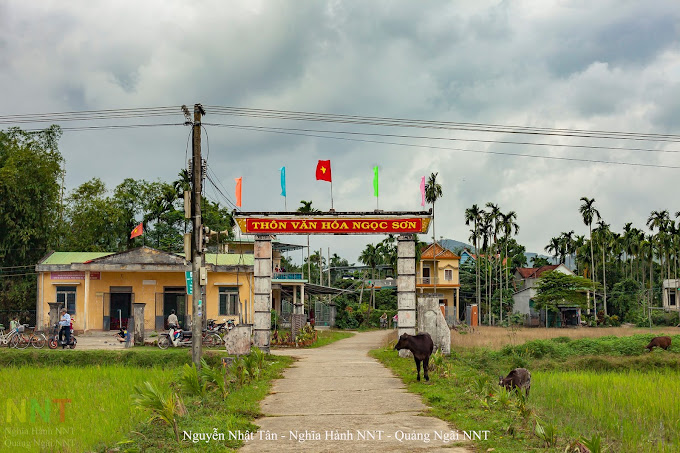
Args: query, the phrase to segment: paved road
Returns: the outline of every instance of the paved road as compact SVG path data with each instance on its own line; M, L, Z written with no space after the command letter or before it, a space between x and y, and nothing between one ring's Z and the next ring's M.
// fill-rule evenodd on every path
M265 416L255 421L261 430L241 448L243 452L294 452L303 451L326 452L389 452L440 451L452 453L467 453L473 450L435 438L436 434L445 435L456 430L442 420L422 414L427 408L418 395L407 393L401 381L376 360L368 356L367 351L382 346L387 335L384 330L362 333L322 348L300 350L296 349L276 350L275 354L290 355L299 359L284 374L284 379L276 380L270 393L260 405Z

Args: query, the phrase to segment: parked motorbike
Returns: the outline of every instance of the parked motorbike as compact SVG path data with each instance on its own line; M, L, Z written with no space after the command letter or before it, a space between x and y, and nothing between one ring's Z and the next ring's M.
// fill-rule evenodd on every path
M170 326L168 332L160 335L157 344L160 349L166 349L172 345L173 347L192 346L192 330L184 330L177 326ZM203 346L209 348L222 346L223 340L219 334L214 331L204 329L201 340Z
M65 340L59 340L59 332L61 328L58 323L54 325L53 332L49 339L48 344L49 349L56 349L60 346L65 346ZM70 328L71 330L70 341L66 346L72 348L70 349L75 349L77 344L77 339L74 334L73 327L71 324Z
M216 320L208 319L207 324L208 331L217 333L221 336L227 333L235 327L235 322L231 319L226 320L221 323L217 323Z

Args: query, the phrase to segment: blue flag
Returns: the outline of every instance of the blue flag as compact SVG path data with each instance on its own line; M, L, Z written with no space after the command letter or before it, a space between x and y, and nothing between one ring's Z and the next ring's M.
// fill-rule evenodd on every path
M287 197L286 196L286 183L285 170L285 166L281 167L280 171L281 185L281 196Z

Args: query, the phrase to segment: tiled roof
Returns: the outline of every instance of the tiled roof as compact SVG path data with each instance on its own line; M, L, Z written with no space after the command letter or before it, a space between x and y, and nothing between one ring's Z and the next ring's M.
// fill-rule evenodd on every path
M461 258L449 250L444 248L437 243L436 246L436 259L459 259ZM421 259L434 259L435 244L430 244L421 254Z
M554 270L560 265L545 265L538 268L517 268L517 270L523 278L537 278L541 276L545 272Z

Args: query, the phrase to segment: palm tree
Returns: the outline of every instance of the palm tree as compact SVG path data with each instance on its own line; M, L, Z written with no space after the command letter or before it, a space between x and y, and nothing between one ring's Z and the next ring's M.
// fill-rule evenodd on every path
M493 234L493 222L491 213L484 213L484 214L480 228L480 232L482 240L482 251L484 255L485 261L486 298L487 303L489 320L487 325L491 325L491 299L490 294L491 282L489 276L490 271L489 262L489 255L490 241Z
M514 228L515 236L519 231L519 225L515 222L517 215L515 211L510 211L507 213L501 215L501 228L504 234L505 253L506 265L504 266L506 281L506 292L510 291L508 286L509 280L507 273L508 268L507 264L508 256L508 242ZM501 322L503 321L502 316L503 311L502 306L502 280L501 283ZM501 264L503 267L503 261L501 258Z
M594 207L595 199L593 198L589 199L586 197L581 197L582 204L579 209L583 219L584 224L589 225L589 236L591 260L591 269L590 273L593 284L593 299L595 310L596 312L595 297L595 282L596 282L594 270L594 258L592 236L592 224L595 217L599 220L600 218L600 212Z
M658 233L656 239L660 249L659 258L660 256L662 270L664 270L663 255L663 250L665 249L668 256L668 247L663 247L669 245L668 235L667 234L669 227L670 220L668 210L656 211L657 210L651 212L650 216L647 220L647 225L653 233L654 229L658 229ZM667 259L668 269L668 274L670 274L670 266Z
M480 239L479 226L484 215L484 211L479 208L477 204L473 204L472 207L465 210L465 224L469 226L472 221L473 225L470 238L474 245L476 257L475 263L476 265L476 296L477 304L481 309L480 279L479 272L479 253L478 240Z
M312 207L312 201L300 200L301 206L297 210L297 212L306 213L313 213L320 212L319 210ZM310 235L307 235L307 239L308 245L307 243L308 253L308 279L311 284L311 271L310 248Z
M552 239L551 237L549 244L543 249L546 251L552 254L555 261L556 262L558 261L557 257L559 256L561 250L562 244L559 237L553 237Z
M359 257L359 261L371 268L372 290L372 304L376 303L375 302L374 294L375 282L374 283L375 276L375 269L380 261L380 253L379 248L372 244L368 244Z
M493 223L492 229L493 237L493 244L492 248L493 252L493 257L496 258L500 253L498 241L498 234L500 230L500 221L502 217L502 213L498 205L491 202L487 202L486 205L490 210L489 214L491 219ZM491 271L492 275L492 283L493 281L493 273L496 268L496 260L495 258L492 264L493 267ZM497 271L497 276L500 272L500 265ZM493 296L493 286L492 284L491 293ZM501 290L501 297L502 295L502 288Z
M436 182L436 180L438 173L431 173L425 186L425 196L427 204L432 204L433 228L433 239L434 245L433 249L434 267L434 277L433 292L436 292L436 284L438 276L438 272L436 258L436 245L435 222L435 203L443 194L441 185Z
M602 262L603 284L603 305L605 317L607 314L607 299L606 276L606 259L605 252L608 252L611 235L611 231L609 229L609 225L602 220L597 222L598 226L596 229L597 234L600 238L600 241L602 249Z

